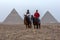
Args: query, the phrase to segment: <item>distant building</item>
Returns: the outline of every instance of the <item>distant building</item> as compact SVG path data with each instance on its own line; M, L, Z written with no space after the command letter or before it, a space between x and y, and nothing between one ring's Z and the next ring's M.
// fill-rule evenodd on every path
M14 24L23 24L23 20L19 15L18 13L14 8L4 21L3 24L13 25Z
M41 20L41 24L45 24L54 23L58 23L58 21L53 17L49 11L47 11L44 16L43 16Z

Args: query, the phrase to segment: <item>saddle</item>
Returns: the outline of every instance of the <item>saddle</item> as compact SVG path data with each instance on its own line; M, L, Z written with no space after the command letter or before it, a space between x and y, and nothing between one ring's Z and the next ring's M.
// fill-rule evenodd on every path
M41 21L37 18L34 18L34 22L35 24L39 24L40 22Z

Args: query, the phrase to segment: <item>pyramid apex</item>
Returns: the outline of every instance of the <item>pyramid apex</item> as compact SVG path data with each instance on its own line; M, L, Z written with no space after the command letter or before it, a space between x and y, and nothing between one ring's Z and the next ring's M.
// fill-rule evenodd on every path
M12 11L16 11L15 7L14 9L13 7Z
M45 12L51 14L50 11L46 10L48 11Z
M13 10L16 10L14 7Z
M51 12L47 10L46 12Z
M6 18L3 23L4 24L14 25L15 24L23 24L23 20L16 10L15 11L15 7L11 12Z
M52 16L53 18L53 16L49 10L47 10L44 15L45 16Z
M55 18L50 12L51 11L46 11L46 12L42 18L41 21L42 24L53 23L58 23L58 22Z
M43 13L47 14L51 14L51 10L48 10L48 9Z
M10 13L10 15L14 14L18 14L18 13L14 7Z

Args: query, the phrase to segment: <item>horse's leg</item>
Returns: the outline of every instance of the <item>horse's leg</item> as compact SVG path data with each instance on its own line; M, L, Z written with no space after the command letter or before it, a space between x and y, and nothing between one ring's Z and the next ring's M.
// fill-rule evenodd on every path
M29 28L29 25L27 25L27 28Z
M36 28L38 29L38 24L36 25L37 27Z
M30 28L30 25L28 23L28 28Z
M30 24L28 22L27 27L30 28Z
M30 23L28 26L28 28L31 28L32 27Z
M30 28L32 28L32 24L30 24Z
M39 24L39 29L42 27L40 25L42 24Z

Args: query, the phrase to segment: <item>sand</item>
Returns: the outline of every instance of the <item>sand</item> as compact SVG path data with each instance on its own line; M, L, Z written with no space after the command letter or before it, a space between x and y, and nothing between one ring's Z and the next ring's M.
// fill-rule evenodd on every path
M41 25L41 29L32 29L34 28L30 29L26 29L24 25L23 24L19 25L2 25L1 23L0 28L0 40L60 40L60 25L58 24L46 25Z

